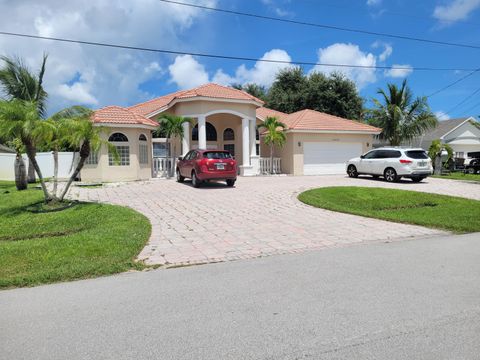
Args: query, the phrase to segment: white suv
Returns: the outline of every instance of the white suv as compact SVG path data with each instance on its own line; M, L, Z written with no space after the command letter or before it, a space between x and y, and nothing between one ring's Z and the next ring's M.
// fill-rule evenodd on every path
M372 150L361 156L347 161L346 170L349 177L356 177L361 174L371 175L375 178L382 176L389 182L396 182L402 177L410 178L413 182L419 182L433 173L433 169L431 160L425 150L418 148L405 148L385 147Z

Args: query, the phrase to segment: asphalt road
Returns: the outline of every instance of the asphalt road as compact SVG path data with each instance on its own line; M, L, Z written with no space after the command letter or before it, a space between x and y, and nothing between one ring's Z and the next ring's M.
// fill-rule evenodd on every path
M140 273L130 273L97 279L0 292L0 359L321 359L480 359L480 233L471 235L365 245L259 259Z

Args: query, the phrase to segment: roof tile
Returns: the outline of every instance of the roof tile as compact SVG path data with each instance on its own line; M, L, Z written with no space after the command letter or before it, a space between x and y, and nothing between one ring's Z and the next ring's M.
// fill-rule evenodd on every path
M92 122L102 124L102 123L117 124L142 125L152 126L157 127L158 123L154 121L136 113L125 108L118 106L108 106L101 109L95 111L92 117Z

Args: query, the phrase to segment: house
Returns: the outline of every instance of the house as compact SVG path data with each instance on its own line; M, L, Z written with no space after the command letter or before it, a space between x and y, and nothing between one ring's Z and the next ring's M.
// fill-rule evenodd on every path
M288 126L285 130L287 141L284 147L275 149L276 162L282 173L297 175L303 175L333 173L343 173L345 161L370 149L373 141L373 136L380 133L380 129L355 121L345 119L311 110L304 110L289 115L263 107L263 101L241 90L210 83L193 89L180 91L150 100L127 108L112 105L96 111L91 119L96 126L105 127L104 138L117 148L120 158L120 162L115 161L105 147L88 158L81 175L83 181L115 181L147 179L153 176L161 175L161 170L175 164L168 156L176 157L186 153L191 149L224 149L230 151L235 157L239 165L240 176L252 176L260 174L268 161L270 151L261 140L262 136L258 132L257 127L268 116L276 116ZM171 141L169 150L165 138L154 138L151 133L158 125L158 120L166 113L193 118L193 124L184 123L184 138Z
M464 117L466 118L461 118L439 121L437 127L434 129L429 131L422 136L415 139L411 142L411 145L421 147L427 151L433 141L439 139L443 143L450 145L453 150L455 158L466 159L467 153L472 152L480 151L480 128L474 124L480 125L480 124L474 117Z

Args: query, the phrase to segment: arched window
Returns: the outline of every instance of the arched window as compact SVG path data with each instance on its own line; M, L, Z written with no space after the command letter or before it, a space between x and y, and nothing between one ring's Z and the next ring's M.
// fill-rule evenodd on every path
M124 134L120 133L114 133L109 137L108 141L111 142L128 142L128 139Z
M144 134L140 134L139 137L139 163L142 164L148 164L148 149L147 138Z
M209 141L217 141L217 133L215 128L211 123L207 122L206 123L206 140ZM192 130L192 141L198 141L198 123Z
M117 160L113 153L109 152L109 166L130 166L129 145L122 145L114 144L117 150L118 158ZM127 136L121 133L114 133L109 137L108 141L115 143L128 142Z
M223 140L226 141L230 141L235 139L234 132L234 130L230 128L228 128L224 130L223 135Z

